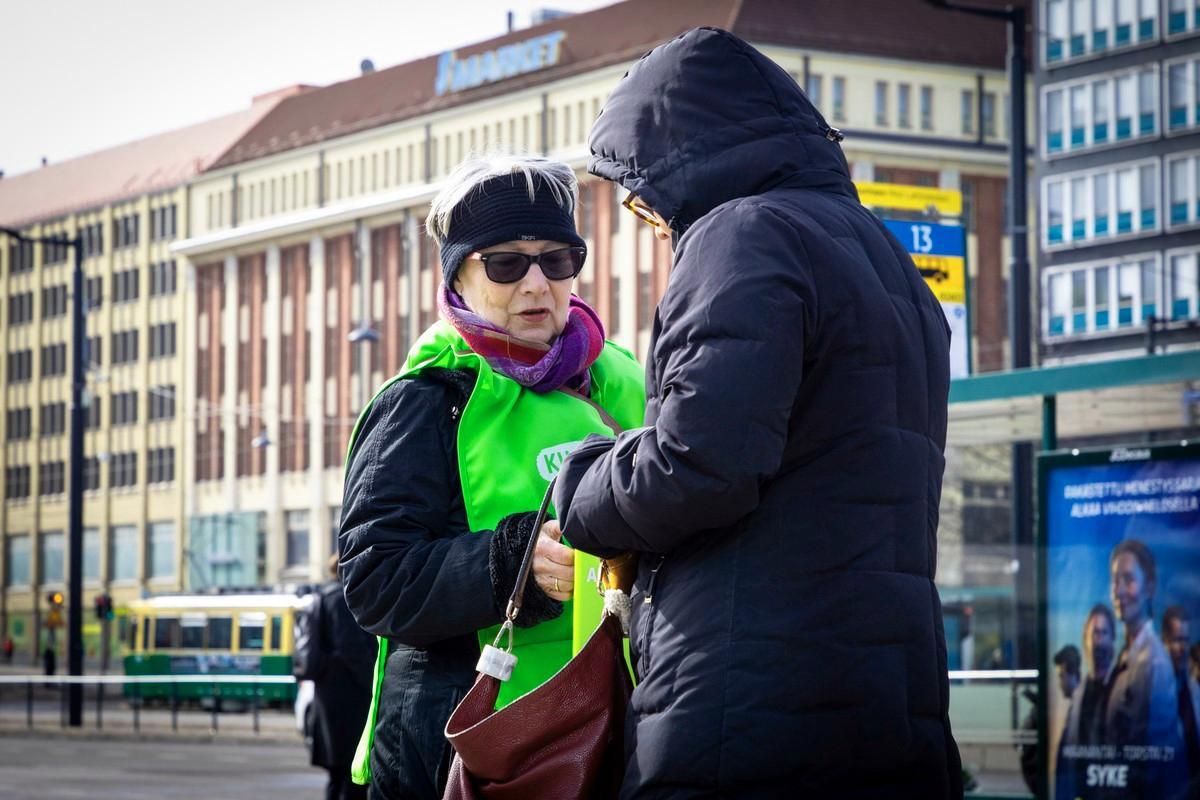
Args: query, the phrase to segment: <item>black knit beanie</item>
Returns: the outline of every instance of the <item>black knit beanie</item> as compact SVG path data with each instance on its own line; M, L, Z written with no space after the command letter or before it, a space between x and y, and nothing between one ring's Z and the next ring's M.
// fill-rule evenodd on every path
M523 173L518 172L489 179L474 189L454 207L445 240L441 244L441 260L445 284L450 287L461 263L472 252L507 241L526 240L547 240L561 242L573 246L587 246L577 232L572 212L558 203L549 185L539 177L534 177L534 200L530 201L527 179Z

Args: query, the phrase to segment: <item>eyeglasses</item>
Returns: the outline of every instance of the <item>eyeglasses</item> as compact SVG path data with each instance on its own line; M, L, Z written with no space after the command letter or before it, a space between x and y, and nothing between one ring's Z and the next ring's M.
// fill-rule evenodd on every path
M639 219L655 228L659 228L660 224L658 216L654 211L634 194L630 193L622 202L622 206L633 214Z
M544 276L549 280L564 280L576 277L582 270L586 256L586 247L568 247L532 255L516 252L471 253L470 257L479 259L483 264L488 279L496 283L506 284L520 281L527 273L532 264L538 264Z

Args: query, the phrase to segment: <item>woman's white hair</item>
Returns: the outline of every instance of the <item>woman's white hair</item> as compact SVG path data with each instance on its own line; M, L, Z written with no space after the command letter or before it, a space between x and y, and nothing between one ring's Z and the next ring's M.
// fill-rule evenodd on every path
M574 212L578 194L578 184L574 171L564 163L543 157L503 153L488 153L481 155L472 155L458 165L447 178L445 185L433 200L426 222L426 232L440 244L448 237L454 211L460 203L491 179L506 175L520 175L524 177L530 201L534 200L538 183L548 186L555 201L570 214Z

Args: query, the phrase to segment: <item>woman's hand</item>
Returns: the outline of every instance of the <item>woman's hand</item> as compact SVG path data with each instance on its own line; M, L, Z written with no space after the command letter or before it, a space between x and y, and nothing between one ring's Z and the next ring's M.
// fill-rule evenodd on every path
M545 593L554 600L565 601L571 598L573 590L574 568L574 550L560 543L562 533L557 520L549 520L542 526L535 548L532 569L534 579Z

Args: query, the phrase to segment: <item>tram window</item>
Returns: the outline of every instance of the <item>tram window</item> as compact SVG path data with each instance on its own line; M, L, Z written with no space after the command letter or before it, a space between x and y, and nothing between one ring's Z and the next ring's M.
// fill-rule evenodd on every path
M195 615L189 614L182 617L180 632L180 642L179 647L183 649L203 649L206 620L205 615Z
M150 649L150 644L151 618L144 618L142 621L142 632L140 640L141 644L141 650L144 651Z
M178 647L179 638L179 619L175 617L158 617L155 623L154 632L154 649L168 649Z
M265 620L265 614L259 613L247 613L239 616L239 650L262 650L264 645L263 636Z
M138 622L137 618L131 616L122 621L126 623L126 633L128 637L128 649L133 652L136 648L136 635L138 626Z
M215 617L208 620L208 650L227 650L231 649L232 629L232 619L228 617Z
M282 617L278 616L272 616L271 621L271 640L273 649L278 651L283 649L282 638Z

